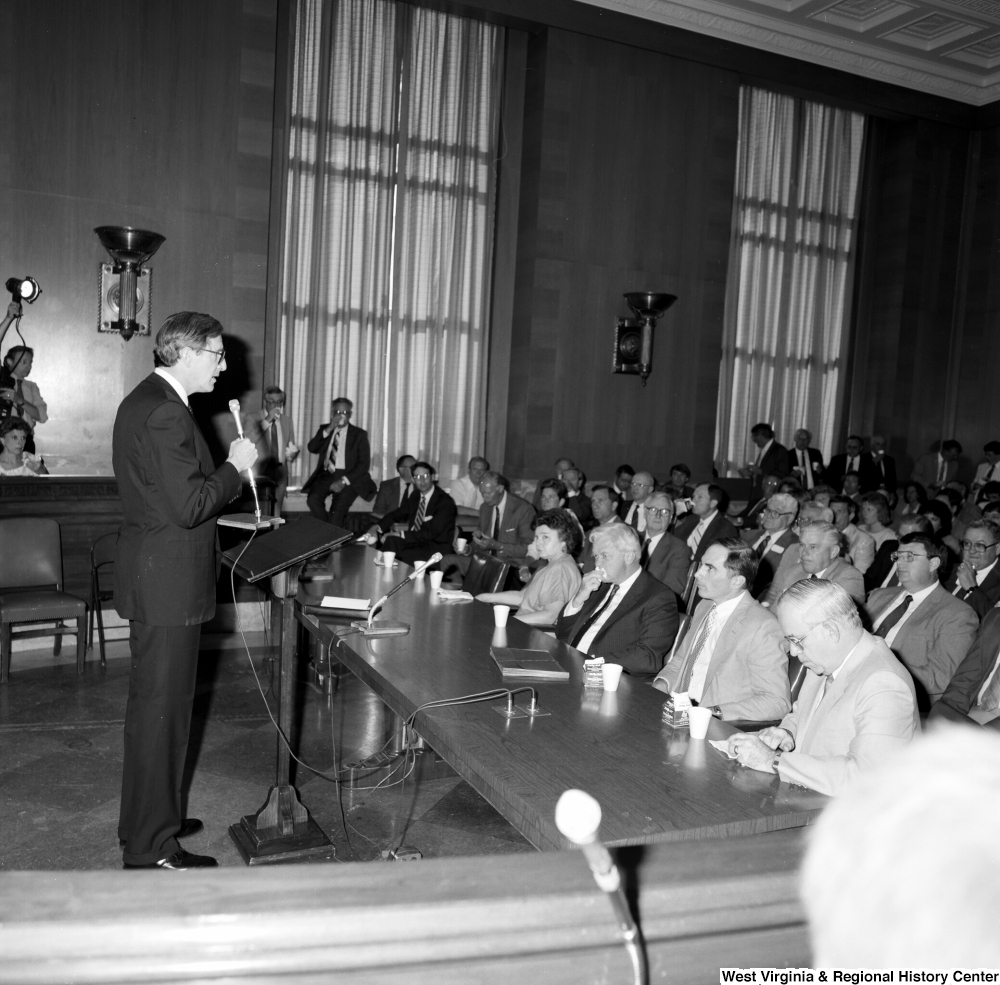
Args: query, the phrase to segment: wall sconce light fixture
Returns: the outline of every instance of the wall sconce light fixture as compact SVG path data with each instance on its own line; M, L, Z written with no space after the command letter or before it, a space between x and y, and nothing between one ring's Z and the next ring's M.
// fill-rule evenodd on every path
M126 342L138 331L142 334L149 334L150 328L150 270L143 271L142 267L156 252L165 239L162 234L130 227L102 226L94 230L115 263L102 265L99 331L118 332ZM136 317L141 308L145 308L145 317L141 320ZM139 281L145 282L145 291L140 290Z
M637 318L618 318L616 322L613 367L613 373L639 374L644 387L652 368L653 330L657 321L678 298L674 295L663 293L641 292L627 292L623 296Z

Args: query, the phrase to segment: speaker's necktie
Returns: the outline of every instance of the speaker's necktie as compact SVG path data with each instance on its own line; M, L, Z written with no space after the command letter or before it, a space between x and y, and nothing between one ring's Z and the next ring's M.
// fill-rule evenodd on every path
M885 639L889 632L898 624L905 614L913 601L913 596L907 593L904 597L903 602L890 612L888 614L874 634Z
M612 584L607 594L591 615L574 635L571 641L570 645L576 647L591 628L598 618L608 607L615 595L619 587L617 584Z

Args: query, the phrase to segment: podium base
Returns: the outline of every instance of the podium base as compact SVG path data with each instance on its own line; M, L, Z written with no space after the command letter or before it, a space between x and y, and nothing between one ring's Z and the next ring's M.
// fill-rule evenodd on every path
M298 799L293 786L272 786L266 806L255 815L246 815L236 824L230 826L229 833L245 863L250 866L257 865L331 860L335 858L335 847ZM260 827L265 818L277 821L283 813L287 819L295 818L287 833L283 833L279 825Z

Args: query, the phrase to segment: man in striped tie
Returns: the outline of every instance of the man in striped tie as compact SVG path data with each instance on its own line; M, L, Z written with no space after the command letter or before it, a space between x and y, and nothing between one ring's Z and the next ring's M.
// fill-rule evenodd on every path
M920 727L912 678L883 641L864 631L856 604L843 588L831 581L806 579L795 583L779 598L776 610L788 655L798 657L808 671L795 704L778 726L766 728L755 734L739 732L729 738L729 751L743 765L832 796L859 773L873 768L909 743Z
M371 545L380 539L382 550L395 552L400 561L413 565L428 559L437 552L445 553L449 551L454 537L457 509L454 499L436 486L436 470L428 463L419 460L411 468L414 490L402 504L369 528L367 539Z

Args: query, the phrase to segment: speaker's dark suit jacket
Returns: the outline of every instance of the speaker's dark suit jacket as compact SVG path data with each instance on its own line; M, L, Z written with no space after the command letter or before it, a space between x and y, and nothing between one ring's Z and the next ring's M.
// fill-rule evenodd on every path
M154 373L141 382L121 403L113 430L113 464L125 517L118 538L114 575L115 606L120 615L130 620L131 673L125 724L119 837L124 841L124 862L145 866L171 855L180 849L175 837L182 820L182 779L194 696L201 623L213 618L216 602L216 516L241 490L240 474L228 462L216 469L206 442L184 402L166 380Z
M957 571L953 571L944 583L945 590L951 593L957 598L969 604L981 619L1000 601L1000 562L997 562L981 584L970 590L961 589L955 594L957 579Z
M679 620L675 593L642 570L630 589L598 633L590 650L590 655L603 657L607 662L620 663L630 674L640 677L653 677L660 669L676 635ZM567 617L561 612L557 621L556 636L567 644L597 608L610 590L610 584L605 584L592 593L578 613Z
M377 525L385 533L395 524L407 524L406 533L396 536L405 544L405 548L425 548L425 559L437 551L447 553L452 550L457 512L457 507L452 497L435 486L428 500L424 519L418 531L411 528L419 507L421 493L415 489L403 504L383 517ZM410 557L403 557L404 562L411 563Z
M870 453L863 452L858 455L858 472L860 479L860 493L877 490L882 481L881 473L877 472ZM839 493L842 491L844 477L847 471L849 456L845 453L832 456L823 480Z
M117 612L124 618L153 626L189 626L204 623L214 617L216 600L216 516L241 490L241 479L235 468L226 462L216 470L208 446L188 408L166 380L154 373L141 382L121 403L115 422L113 436L113 465L125 518L120 530L114 572L114 599Z
M940 700L963 714L967 714L975 705L980 691L995 663L1000 649L1000 609L994 608L985 615L970 649L954 673Z
M376 487L370 476L370 448L368 436L366 431L348 423L345 452L345 469L330 473L332 482L345 476L350 484L362 499L371 499L376 493ZM333 437L333 432L324 437L323 431L330 426L330 422L321 425L316 434L308 443L307 448L309 452L319 456L317 467L303 487L304 492L321 476L326 474L325 457Z

